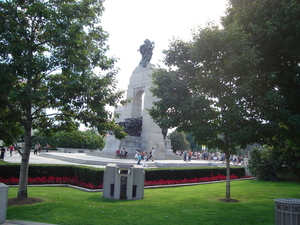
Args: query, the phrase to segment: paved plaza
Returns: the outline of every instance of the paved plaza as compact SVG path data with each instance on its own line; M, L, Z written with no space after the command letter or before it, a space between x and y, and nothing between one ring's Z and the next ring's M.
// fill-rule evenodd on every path
M51 152L43 152L39 155L34 155L32 151L29 160L30 164L63 164L82 165L103 168L109 163L124 164L135 164L138 162L133 158L128 158L124 159L116 158L109 158L90 155L83 153L63 153L55 151ZM179 156L177 160L163 160L147 161L149 168L168 167L192 167L215 166L225 166L225 164L221 162L217 162L204 160L196 160L196 159L189 161L184 161ZM21 158L19 154L14 152L11 157L7 151L5 156L4 161L15 163L21 163Z

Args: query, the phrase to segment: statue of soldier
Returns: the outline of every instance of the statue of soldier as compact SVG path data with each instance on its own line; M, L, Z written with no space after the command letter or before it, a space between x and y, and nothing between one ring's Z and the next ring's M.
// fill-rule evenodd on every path
M152 43L150 40L146 39L144 42L144 44L140 46L139 50L142 56L142 58L139 64L139 66L141 66L145 68L150 61L152 57L153 53L153 50L155 46L153 41Z

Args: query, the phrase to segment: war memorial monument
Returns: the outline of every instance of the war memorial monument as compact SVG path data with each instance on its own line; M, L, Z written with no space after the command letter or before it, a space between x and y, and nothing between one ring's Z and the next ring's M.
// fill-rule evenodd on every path
M151 148L155 148L155 159L178 159L178 157L174 155L171 149L171 141L166 138L166 130L159 127L151 118L147 110L153 106L153 102L159 100L151 94L150 88L153 85L151 75L155 69L155 65L150 63L152 56L154 47L154 43L147 39L143 43L138 50L141 54L142 58L138 66L134 70L130 78L127 93L127 98L131 98L131 102L124 107L123 122L120 122L120 125L124 126L124 130L130 135L122 140L117 140L112 133L106 137L106 146L102 151L101 155L105 157L115 157L116 150L125 148L128 152L128 157L133 157L137 149L149 153Z

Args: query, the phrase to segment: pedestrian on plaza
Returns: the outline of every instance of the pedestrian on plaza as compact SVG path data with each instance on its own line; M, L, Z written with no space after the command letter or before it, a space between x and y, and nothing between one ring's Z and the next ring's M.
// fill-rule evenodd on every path
M4 160L4 158L6 150L4 146L2 146L1 149L0 159L3 160Z
M183 155L183 161L186 161L187 157L187 150L185 150L182 155Z
M41 154L42 146L41 147L40 143L38 143L38 148L39 156Z
M185 160L190 161L191 161L192 155L193 154L189 149L187 152L187 159Z
M148 154L144 153L143 160L143 167L144 167L148 168L147 161L147 155Z
M238 164L238 157L235 155L234 154L232 158L233 164L237 166Z
M11 144L9 148L10 152L10 156L12 156L12 153L15 149L13 144Z
M136 149L135 156L134 155L135 160L138 160L139 151L140 150Z
M52 147L48 144L44 147L46 148L46 152L48 152L50 147Z
M34 155L37 155L38 149L38 144L36 144L34 150Z
M152 162L154 162L155 155L155 151L153 147L152 146L151 153Z
M148 160L152 159L152 148L151 148L149 153L149 157Z
M123 147L124 157L125 158L127 158L128 151L124 148Z
M137 157L137 165L141 165L140 160L141 162L142 157L141 154L138 154Z

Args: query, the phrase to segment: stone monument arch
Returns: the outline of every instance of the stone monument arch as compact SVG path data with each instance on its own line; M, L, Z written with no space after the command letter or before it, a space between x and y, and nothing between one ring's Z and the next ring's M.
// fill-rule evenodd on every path
M145 91L145 87L141 87L137 88L134 88L133 92L132 101L132 109L126 113L128 113L125 118L137 118L141 116L143 116L143 98Z
M151 75L155 69L154 65L150 63L152 55L152 51L154 47L154 43L146 39L143 45L141 45L139 50L142 55L142 59L138 67L136 67L131 76L130 79L127 92L127 98L131 98L131 102L124 107L123 119L132 118L138 118L142 116L142 129L140 137L134 136L127 137L120 141L114 140L113 137L106 139L106 145L102 152L105 153L109 151L112 146L114 146L114 150L126 148L130 154L134 154L136 149L143 151L149 152L151 148L155 148L155 159L178 159L178 157L174 155L171 149L171 140L165 139L161 129L151 118L147 110L153 106L153 102L158 100L152 93L150 90L153 84Z

